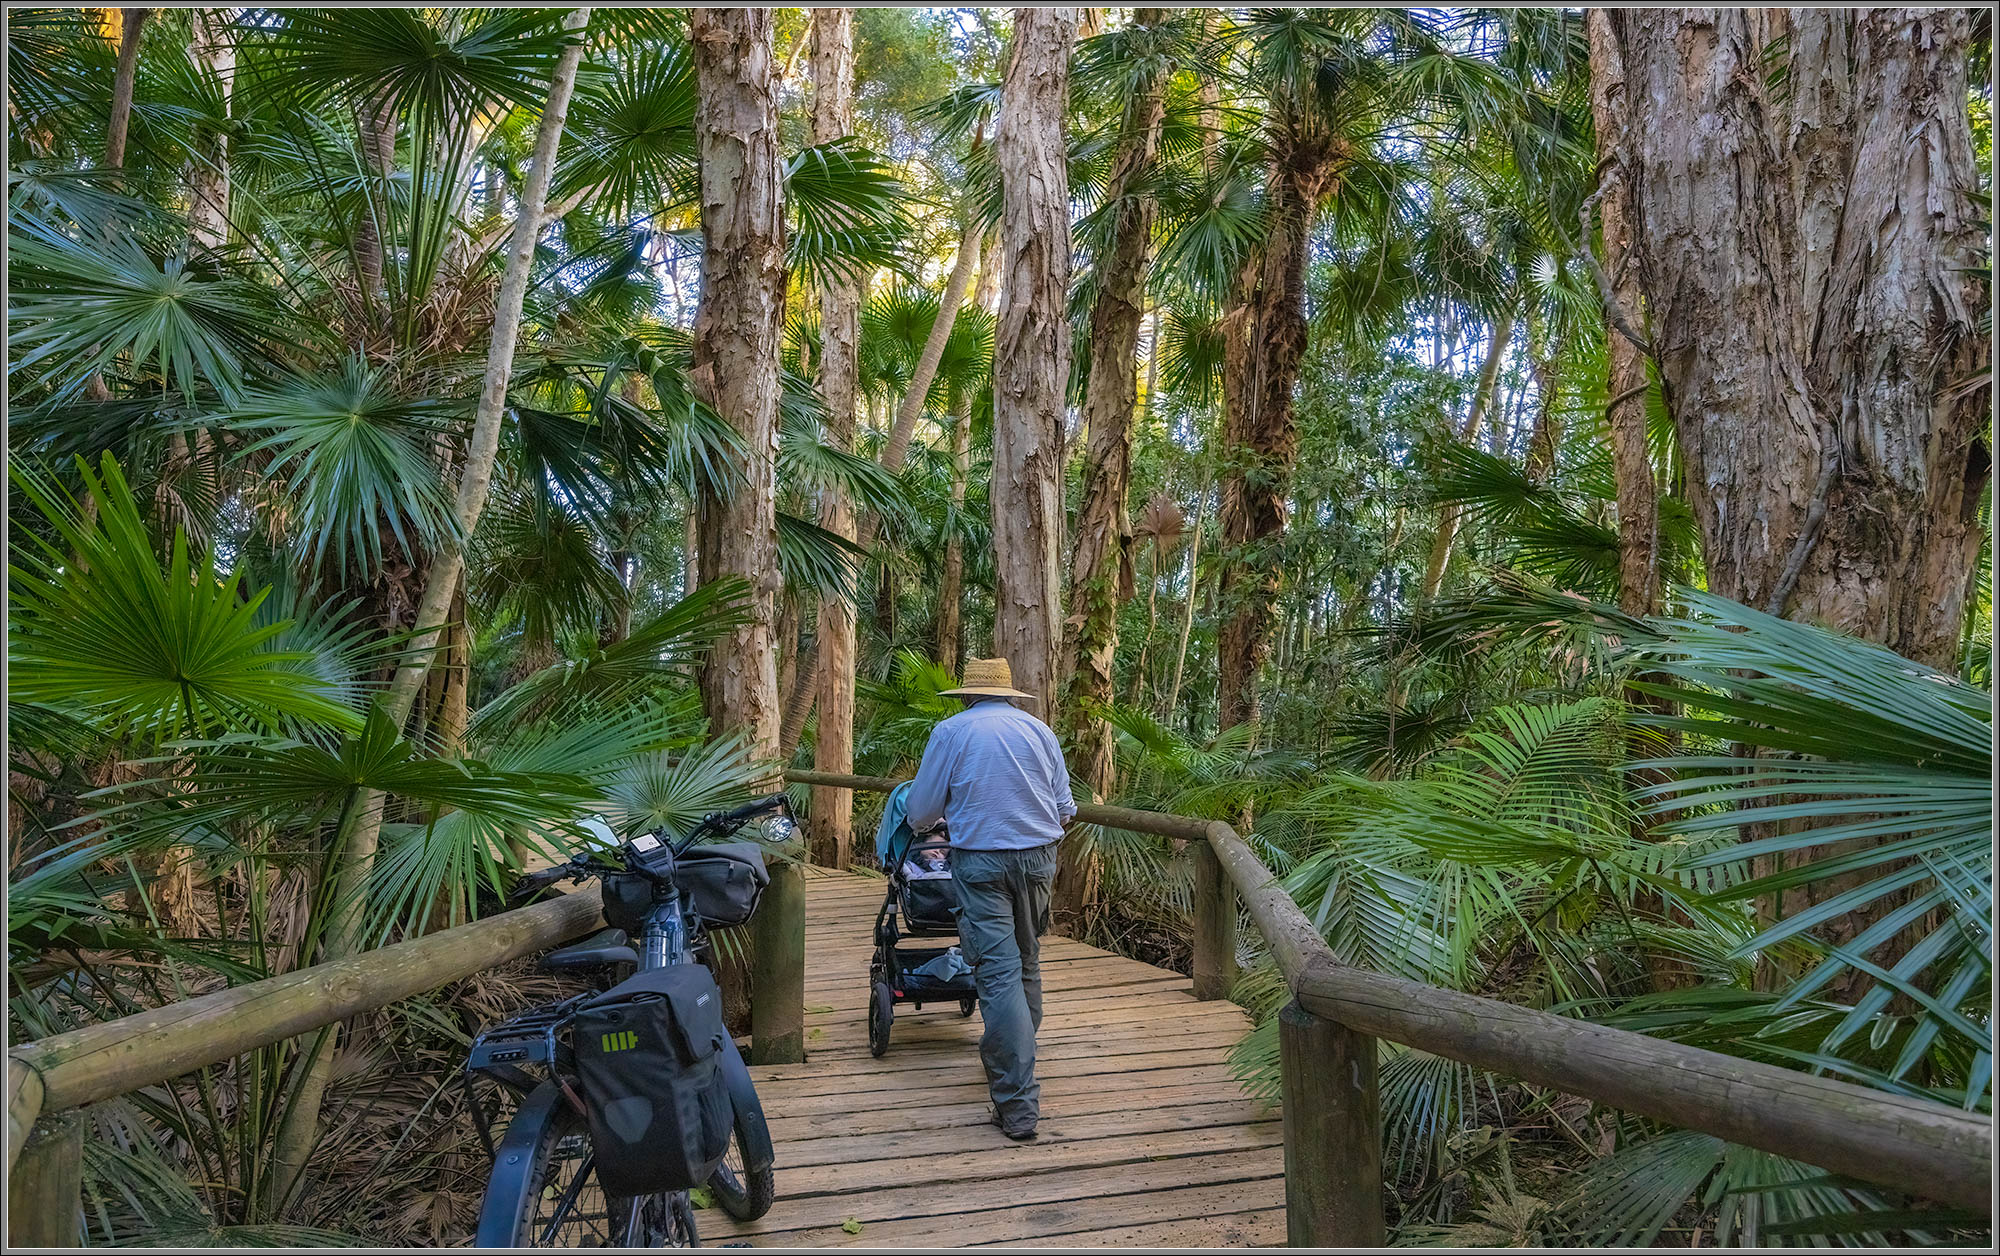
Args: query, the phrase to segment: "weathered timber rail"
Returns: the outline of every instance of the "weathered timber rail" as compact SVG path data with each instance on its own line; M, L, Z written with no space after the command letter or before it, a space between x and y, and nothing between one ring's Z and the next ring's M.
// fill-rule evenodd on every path
M1084 806L1078 816L1085 822L1187 841L1196 869L1192 994L1198 999L1225 1000L1234 981L1238 903L1264 939L1294 997L1280 1018L1286 1229L1294 1246L1370 1246L1384 1240L1375 1038L1385 1039L1940 1202L1990 1214L1993 1124L1989 1117L1343 966L1256 855L1228 824L1108 806ZM371 952L15 1046L7 1056L7 1154L13 1192L8 1237L13 1245L64 1246L76 1243L84 1124L76 1110L382 1007L582 935L601 924L597 894L585 891ZM776 1068L805 1058L805 896L798 867L780 865L754 927L752 1061ZM794 783L870 791L891 790L895 779L789 772Z
M1087 823L1185 840L1196 857L1194 990L1198 998L1225 998L1234 969L1235 896L1262 936L1294 996L1281 1021L1288 1234L1298 1246L1370 1246L1384 1242L1375 1038L1381 1038L1925 1198L1991 1214L1993 1125L1991 1117L1342 965L1270 871L1228 823L1116 807L1085 805L1077 817ZM879 792L901 783L892 779L794 771L787 777L796 783Z

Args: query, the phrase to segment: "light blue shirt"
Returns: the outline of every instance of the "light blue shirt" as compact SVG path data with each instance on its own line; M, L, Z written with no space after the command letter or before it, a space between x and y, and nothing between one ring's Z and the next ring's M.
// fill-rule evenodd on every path
M932 732L907 799L907 820L912 831L920 833L945 819L952 847L969 850L1011 850L1038 847L1058 840L1076 809L1059 743L1048 725L1003 699L986 699L939 723Z

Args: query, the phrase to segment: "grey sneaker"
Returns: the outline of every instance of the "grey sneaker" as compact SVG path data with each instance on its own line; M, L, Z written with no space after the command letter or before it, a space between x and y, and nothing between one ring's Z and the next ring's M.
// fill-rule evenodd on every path
M1011 1127L1004 1121L997 1107L991 1112L991 1123L1002 1132L1005 1137L1016 1142L1032 1141L1037 1138L1036 1125L1032 1121L1024 1126Z

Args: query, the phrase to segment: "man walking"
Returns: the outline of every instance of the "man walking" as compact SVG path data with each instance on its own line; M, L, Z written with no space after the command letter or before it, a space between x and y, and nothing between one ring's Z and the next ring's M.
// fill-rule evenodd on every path
M1057 871L1056 843L1076 811L1060 746L1050 727L1009 700L1033 696L1013 688L1007 659L969 659L962 687L942 692L963 699L967 709L941 722L933 731L907 798L907 823L918 834L945 820L949 829L951 871L959 892L961 950L973 968L984 1025L981 1054L994 1104L993 1123L1015 1142L1035 1138L1040 1090L1034 1076L1035 1042L1042 1011L1038 937L1048 925L1052 885Z

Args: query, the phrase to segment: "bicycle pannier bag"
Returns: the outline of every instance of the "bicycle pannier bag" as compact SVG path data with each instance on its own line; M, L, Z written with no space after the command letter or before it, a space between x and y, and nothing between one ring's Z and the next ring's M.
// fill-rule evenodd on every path
M675 865L675 880L685 892L705 926L728 927L749 921L769 879L760 848L743 844L690 848Z
M693 1188L707 1181L727 1151L735 1116L720 1067L720 1052L727 1037L721 1010L721 993L709 971L697 965L681 965L636 974L585 1006L572 1023L575 1059L595 1148L596 1170L604 1191L620 1197Z

